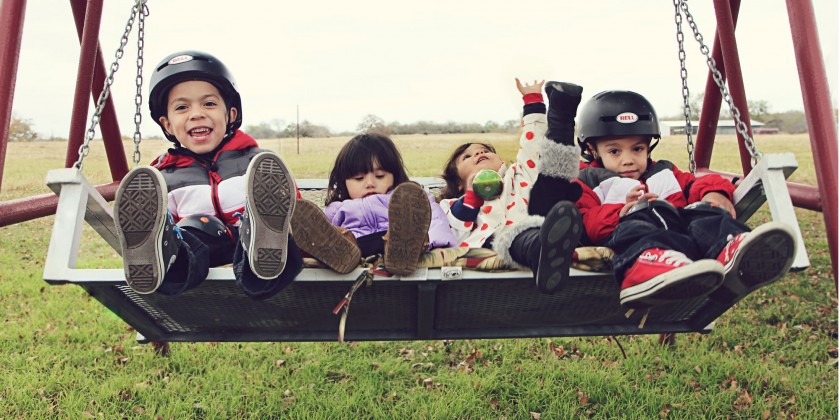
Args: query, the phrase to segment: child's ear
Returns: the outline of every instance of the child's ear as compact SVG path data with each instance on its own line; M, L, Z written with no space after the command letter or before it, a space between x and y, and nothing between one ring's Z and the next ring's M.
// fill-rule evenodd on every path
M589 153L594 159L598 159L599 158L597 150L597 148L590 144L587 144L587 148L589 152Z
M165 131L170 135L174 135L174 134L171 129L171 124L165 116L160 116L159 120Z
M238 114L238 110L235 107L231 107L229 111L229 122L235 121Z

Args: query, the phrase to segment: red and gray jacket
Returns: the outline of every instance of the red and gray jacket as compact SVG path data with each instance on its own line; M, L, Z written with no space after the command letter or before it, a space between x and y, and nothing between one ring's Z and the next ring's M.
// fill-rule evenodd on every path
M700 201L707 193L718 192L732 200L735 187L731 182L715 174L696 177L692 174L680 171L674 164L668 161L649 161L648 170L637 180L627 178L604 168L598 162L582 163L578 181L582 186L583 194L576 204L581 212L586 234L593 245L601 245L619 223L619 213L626 203L626 196L635 185L646 184L646 192L657 194L660 199L666 200L678 208L682 208L692 203Z
M168 207L176 221L194 215L207 215L214 216L229 225L234 225L239 219L233 215L244 210L246 186L246 172L251 159L265 149L259 149L255 139L238 129L232 138L217 150L211 161L201 161L191 154L181 153L176 149L160 156L151 163L160 170L168 187Z

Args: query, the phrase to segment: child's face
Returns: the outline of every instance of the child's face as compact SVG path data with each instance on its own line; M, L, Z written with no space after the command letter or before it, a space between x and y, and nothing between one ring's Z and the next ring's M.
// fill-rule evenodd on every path
M456 166L462 187L468 186L475 173L482 169L489 169L498 171L504 163L496 153L490 151L484 146L480 144L472 144L457 157Z
M357 174L345 180L345 184L349 195L351 199L363 198L370 195L387 193L393 185L394 181L394 177L392 173L382 169L378 163L374 162L373 166L374 170L371 172Z
M649 138L642 136L630 136L626 137L609 137L596 140L595 150L590 146L590 151L596 159L600 157L605 168L627 178L639 179L646 170L649 153Z
M187 81L176 84L169 92L167 106L167 115L160 118L161 123L168 133L176 137L180 144L195 153L200 154L212 152L222 141L226 133L228 121L235 119L237 109L231 108L229 116L224 101L218 89L210 83L203 81Z

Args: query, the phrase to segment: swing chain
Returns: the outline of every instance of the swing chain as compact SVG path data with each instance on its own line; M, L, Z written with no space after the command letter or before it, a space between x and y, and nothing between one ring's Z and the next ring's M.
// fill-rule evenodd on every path
M145 19L148 14L148 8L144 5L143 12L139 14L138 25L137 54L136 92L135 99L136 108L134 117L135 127L133 138L134 145L133 162L135 166L140 165L141 155L139 147L141 142L141 128L142 114L141 107L143 100L142 90L143 82L142 70L143 66Z
M126 25L125 31L121 39L120 44L115 54L116 58L109 68L109 72L104 84L103 89L99 96L95 110L91 118L90 125L86 133L84 142L79 149L79 159L72 165L81 171L83 166L83 161L90 151L90 143L94 137L96 128L99 123L106 101L110 94L111 86L114 80L114 74L119 70L119 61L124 54L124 49L128 41L128 37L130 33L139 10L143 15L148 15L148 9L145 3L148 0L137 0L135 4L132 8L131 14Z
M687 138L687 142L686 146L689 158L689 170L693 175L696 171L696 163L694 155L694 144L692 138L693 131L691 121L691 109L689 99L688 76L686 65L686 55L684 47L684 36L682 28L682 18L679 6L682 0L674 0L675 12L675 21L677 28L678 54L681 68L680 73L682 84L682 93L684 104L683 108L685 120L685 131Z
M678 3L685 16L686 20L693 32L695 38L700 45L700 49L706 58L707 64L720 91L723 99L725 100L736 124L736 130L744 140L744 144L751 156L751 166L755 167L763 155L757 149L753 139L748 130L746 125L741 118L741 112L733 102L732 98L720 72L716 67L716 63L711 55L708 47L703 41L703 36L701 35L692 15L689 11L686 0L674 0L675 7Z

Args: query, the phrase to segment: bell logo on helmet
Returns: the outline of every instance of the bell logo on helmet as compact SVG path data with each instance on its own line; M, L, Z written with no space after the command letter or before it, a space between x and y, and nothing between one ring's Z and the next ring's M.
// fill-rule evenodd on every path
M616 121L620 123L626 124L633 123L639 120L639 118L637 114L630 112L625 112L616 116Z
M169 60L168 64L172 65L187 62L192 60L195 58L191 55L190 55L184 54L186 55L179 55Z

